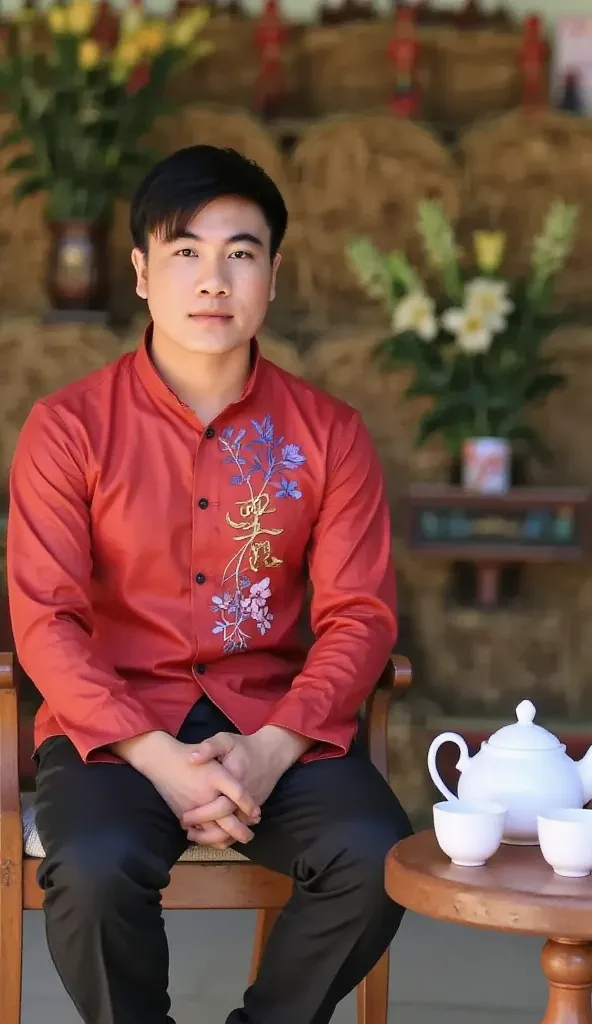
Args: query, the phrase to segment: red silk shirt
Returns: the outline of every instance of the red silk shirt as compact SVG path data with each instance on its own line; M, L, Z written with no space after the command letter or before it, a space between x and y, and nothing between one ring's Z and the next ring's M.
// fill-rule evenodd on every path
M356 410L264 359L253 342L253 370L241 396L206 427L171 391L151 364L149 331L139 349L34 404L20 435L11 470L7 554L10 609L18 659L43 696L35 727L36 747L50 736L67 734L84 760L119 760L106 746L153 729L176 735L191 706L204 694L246 735L272 723L315 740L304 759L344 754L355 734L358 711L386 665L396 637L395 594L389 514L380 463L369 435ZM298 628L309 581L312 585L311 624L316 640L308 651Z

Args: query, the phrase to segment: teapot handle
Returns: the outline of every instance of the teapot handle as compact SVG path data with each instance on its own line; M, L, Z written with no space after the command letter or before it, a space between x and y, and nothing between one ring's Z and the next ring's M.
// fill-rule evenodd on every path
M446 786L441 778L437 768L436 761L438 750L445 742L451 742L458 746L461 755L457 763L456 767L463 771L470 758L468 747L464 739L460 735L450 732L445 732L433 740L428 751L428 768L430 776L434 784L443 796L448 800L453 802L458 799Z

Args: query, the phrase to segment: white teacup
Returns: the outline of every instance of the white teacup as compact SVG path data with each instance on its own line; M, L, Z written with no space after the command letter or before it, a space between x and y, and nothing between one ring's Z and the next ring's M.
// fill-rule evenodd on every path
M464 867L481 867L495 854L501 843L507 816L507 809L498 803L471 803L458 800L435 803L433 811L435 834L440 847L451 859L453 864Z
M537 820L539 843L543 857L558 875L575 878L589 876L592 870L592 810L584 809L556 809L538 815Z

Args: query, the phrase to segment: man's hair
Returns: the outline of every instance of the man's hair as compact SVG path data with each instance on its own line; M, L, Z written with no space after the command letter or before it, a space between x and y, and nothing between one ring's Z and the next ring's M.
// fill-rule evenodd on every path
M139 185L132 199L130 215L130 225L134 246L146 251L151 233L164 241L171 241L181 235L200 208L215 198L233 195L248 200L260 208L270 229L272 257L277 253L286 231L288 216L284 200L277 186L261 167L233 149L204 145L195 145L179 150L155 164Z

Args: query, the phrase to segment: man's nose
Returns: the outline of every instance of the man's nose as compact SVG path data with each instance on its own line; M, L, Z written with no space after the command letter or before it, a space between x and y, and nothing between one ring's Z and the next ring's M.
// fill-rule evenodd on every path
M203 271L199 276L196 286L197 293L204 296L224 297L230 295L230 282L224 266L213 262L208 268L203 267Z

